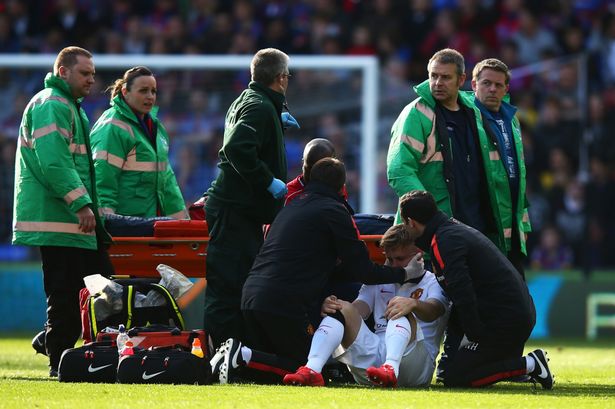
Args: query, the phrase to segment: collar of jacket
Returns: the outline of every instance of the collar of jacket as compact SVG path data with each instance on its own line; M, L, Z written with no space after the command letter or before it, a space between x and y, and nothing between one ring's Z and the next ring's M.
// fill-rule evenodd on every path
M354 210L352 208L342 196L332 188L321 182L317 181L311 181L306 185L305 192L312 192L326 196L334 199L344 205L351 215L354 214Z
M421 84L417 85L413 88L417 95L423 99L427 105L433 109L436 105L436 100L434 99L429 86L429 80L424 80ZM474 97L473 92L460 90L458 94L458 102L470 108L474 108Z
M132 120L138 124L140 123L136 115L132 109L128 105L124 98L118 94L111 100L110 105L115 108L125 117ZM153 106L149 114L154 122L158 121L157 115L159 108L158 106Z
M450 219L448 215L442 211L438 211L427 223L425 226L425 229L422 235L416 239L415 243L420 249L427 252L430 250L432 237L439 226L440 226Z
M72 94L70 87L66 81L50 72L45 76L44 82L45 88L52 88L57 90L66 96L70 100L74 101L78 103L82 103L83 97L77 99L76 100Z
M512 121L513 118L517 112L517 108L506 101L506 97L501 103L500 111L499 111L503 118L508 121ZM489 119L493 119L492 112L485 107L476 97L474 103L484 115L485 114Z
M258 92L264 93L270 98L279 114L281 114L283 108L283 104L285 101L285 95L275 91L270 88L252 80L249 84L249 88Z

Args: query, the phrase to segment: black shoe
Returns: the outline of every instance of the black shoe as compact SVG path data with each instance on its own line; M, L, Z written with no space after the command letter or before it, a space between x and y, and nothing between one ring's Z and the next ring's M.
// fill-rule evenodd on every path
M52 377L57 378L58 376L58 370L53 368L50 368L49 373L49 377Z
M32 340L31 344L34 350L38 353L45 355L47 355L46 349L45 340L46 331L44 330L38 333Z
M241 355L241 349L242 345L240 341L232 338L230 338L220 347L224 349L224 358L220 366L219 377L220 384L233 383L237 376L238 367L246 365Z
M535 363L535 367L533 371L529 374L532 380L541 384L542 388L547 390L551 390L555 382L554 380L554 376L550 370L548 365L549 359L546 351L541 349L537 349L527 354L534 359Z

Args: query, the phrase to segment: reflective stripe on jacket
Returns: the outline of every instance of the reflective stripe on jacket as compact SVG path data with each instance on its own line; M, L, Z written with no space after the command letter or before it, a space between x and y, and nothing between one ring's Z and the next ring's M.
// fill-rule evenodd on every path
M444 161L452 160L443 156L442 141L448 140L448 135L439 135L436 124L435 101L430 91L428 79L414 88L419 96L404 108L392 127L390 143L387 158L387 177L390 185L399 197L412 190L426 190L434 195L438 208L450 216L454 215L449 187L452 183L449 177L444 176ZM496 143L488 137L483 127L483 120L480 112L474 103L474 96L472 92L460 91L459 100L464 106L474 111L478 133L478 140L485 170L486 183L497 234L486 234L505 255L511 249L512 225L512 203L506 170L501 160ZM528 205L525 196L525 169L518 120L512 124L520 172L519 203L515 216L518 222L521 251L526 255L525 234L531 230L527 212ZM398 209L397 223L401 222Z
M19 131L15 168L15 195L13 217L13 244L40 246L52 245L96 249L97 245L96 237L97 232L105 242L109 240L98 214L89 136L89 122L85 112L71 94L69 86L63 79L48 73L45 79L45 88L34 96L25 109ZM79 230L79 223L76 212L86 205L90 206L97 218L96 233L84 233Z
M169 138L165 129L156 116L157 106L150 113L153 122L156 144L155 149L150 141L135 114L119 94L111 102L111 107L104 112L93 127L91 136L97 187L103 213L113 213L128 216L144 217L167 216L185 220L188 216L183 198L174 173L168 161Z

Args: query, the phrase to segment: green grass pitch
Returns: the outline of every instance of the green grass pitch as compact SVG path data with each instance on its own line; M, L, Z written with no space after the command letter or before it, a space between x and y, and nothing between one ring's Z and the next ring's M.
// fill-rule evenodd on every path
M551 408L615 408L615 343L612 339L596 342L580 340L554 340L529 342L525 352L538 347L547 349L551 359L551 367L556 376L556 385L552 391L544 391L529 384L502 383L479 390L461 389L451 390L435 384L426 389L386 390L351 385L320 388L248 385L210 385L206 386L160 385L80 384L60 383L47 377L46 357L35 355L29 344L29 337L0 337L0 408L104 408L115 409L190 408L213 409L236 408L240 409L261 408L321 409L362 408L376 409L387 408L437 408L441 409L466 408L523 408L528 409Z

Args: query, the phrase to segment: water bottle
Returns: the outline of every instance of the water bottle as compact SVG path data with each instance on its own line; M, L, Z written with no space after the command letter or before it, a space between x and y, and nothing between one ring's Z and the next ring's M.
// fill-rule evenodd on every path
M204 358L204 353L202 349L200 339L196 338L193 340L191 353L196 356L200 358Z
M126 342L130 340L130 338L127 333L124 325L120 323L119 327L119 331L117 336L116 341L118 352L121 355L126 345Z
M128 339L125 344L125 346L120 354L121 356L134 355L134 349L133 342L129 339Z

